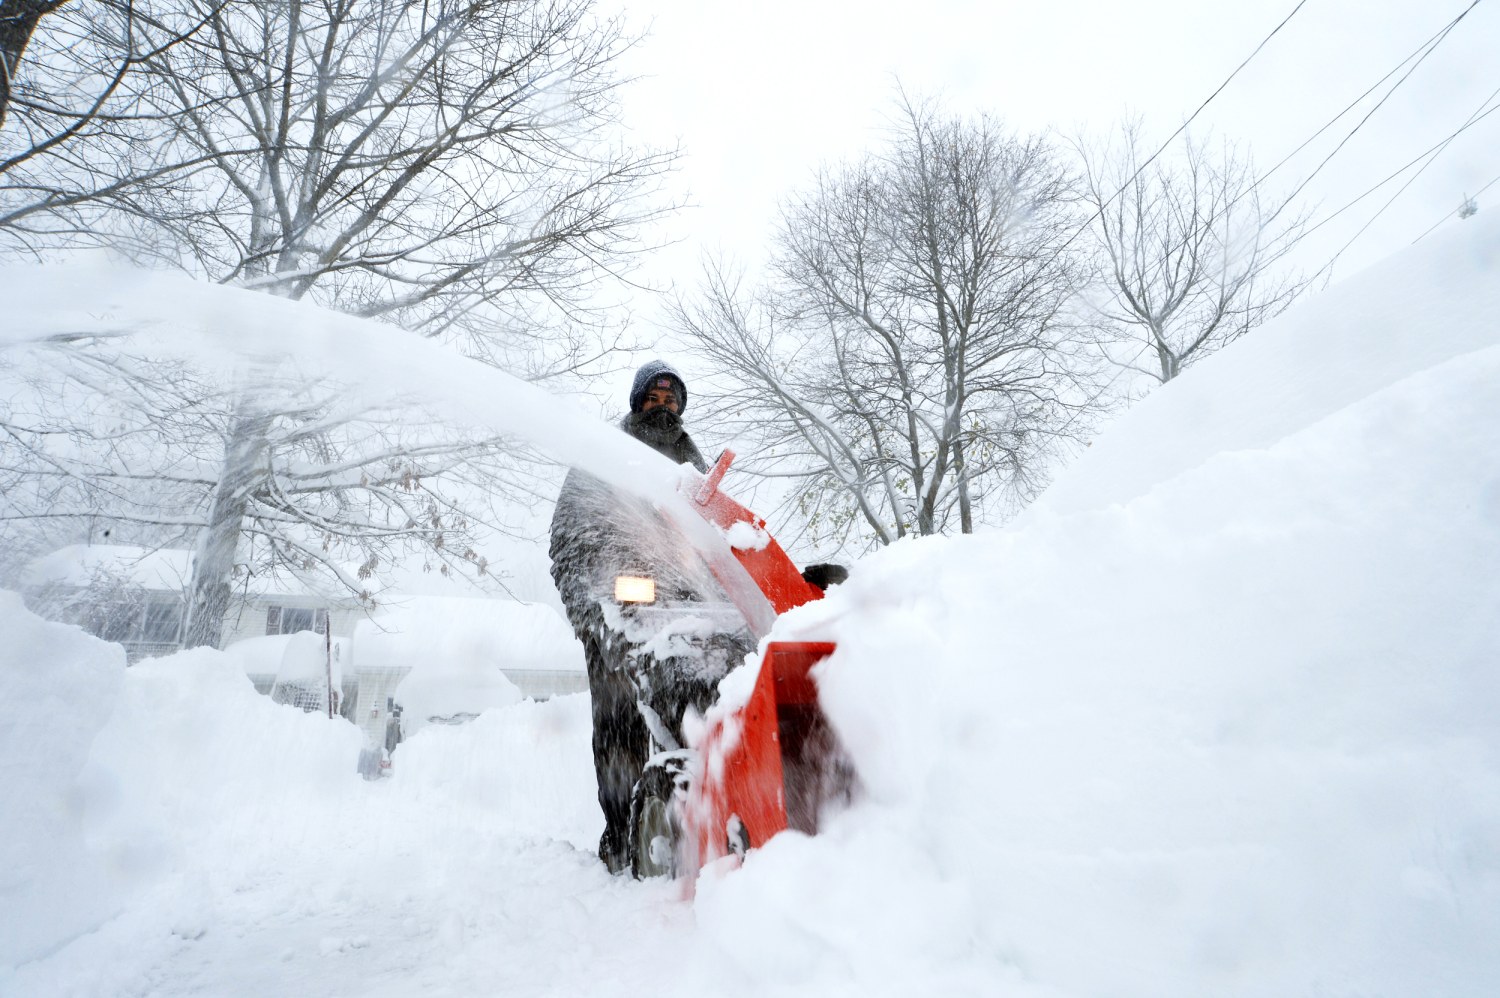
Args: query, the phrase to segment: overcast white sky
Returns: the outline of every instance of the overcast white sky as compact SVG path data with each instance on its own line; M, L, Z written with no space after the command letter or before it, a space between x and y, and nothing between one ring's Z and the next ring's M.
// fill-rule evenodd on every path
M622 9L630 25L648 33L625 66L642 78L626 89L624 113L634 137L659 143L681 141L686 156L674 184L695 206L674 223L680 244L655 255L646 273L653 281L693 282L704 247L755 260L767 244L778 198L803 184L818 162L852 156L876 143L899 79L914 94L942 96L953 111L988 110L1019 129L1106 130L1131 111L1143 116L1148 136L1163 142L1297 5L1296 0L1240 0L1234 3L1192 3L1181 0L932 0L922 5L881 0L763 0L749 5L687 0L604 0L601 10ZM1263 169L1275 164L1471 4L1471 0L1309 0L1192 126L1241 144ZM1320 174L1304 195L1323 218L1456 130L1500 87L1500 2L1480 2ZM1500 173L1500 112L1462 134L1340 259L1336 281L1402 248ZM1316 270L1345 245L1408 177L1407 172L1309 239L1305 265ZM1374 104L1373 96L1276 174L1285 191L1299 183ZM1479 197L1480 209L1500 210L1500 182ZM641 305L641 322L650 328L649 305Z

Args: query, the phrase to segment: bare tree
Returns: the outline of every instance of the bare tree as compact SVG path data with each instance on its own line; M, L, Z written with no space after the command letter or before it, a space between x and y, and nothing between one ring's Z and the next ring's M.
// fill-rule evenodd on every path
M377 0L266 4L240 0L196 0L105 19L92 29L114 48L139 53L132 84L140 104L118 131L150 133L150 159L138 148L120 187L80 203L60 198L7 219L35 248L52 236L71 247L89 239L227 282L256 287L433 334L461 332L484 342L530 327L534 300L581 308L603 269L619 267L641 246L637 233L662 207L646 195L674 154L631 150L614 137L612 64L628 44L615 23L592 21L589 0ZM58 189L78 173L77 163L49 163Z
M205 276L396 323L536 378L572 369L595 356L600 279L625 270L646 224L664 210L652 188L675 154L630 149L614 136L614 62L629 43L616 22L593 18L590 0L323 0L317 3L189 0L183 3L135 3L129 15L83 23L73 6L53 14L130 57L131 112L97 121L113 180L98 182L90 152L32 157L6 180L17 204L0 217L0 237L39 256L55 248L99 244ZM189 644L215 644L239 551L255 531L256 504L272 483L278 431L290 418L261 389L265 372L257 370L228 400L192 585ZM460 439L441 458L433 441L422 442L427 463L467 468L477 442ZM377 536L384 528L339 503L318 514L326 531L348 515L353 532ZM353 431L319 421L298 440L334 449ZM390 490L380 498L396 521L412 511ZM343 463L364 468L377 459L368 454Z
M1135 367L1133 360L1119 362L1165 382L1177 376L1185 367L1229 343L1287 307L1306 284L1301 278L1286 275L1280 265L1303 227L1305 217L1289 215L1278 221L1277 209L1264 203L1252 168L1227 147L1216 156L1203 144L1185 136L1177 156L1146 158L1139 124L1126 124L1107 142L1095 147L1076 142L1082 165L1080 197L1095 210L1091 232L1102 262L1098 308L1105 321L1155 359L1150 367Z
M969 532L1007 499L1025 498L1037 487L1038 459L1052 435L1072 428L1087 395L1078 389L1087 367L1067 311L1078 275L1064 244L1070 213L1065 172L1044 140L1012 136L987 116L968 121L943 116L932 106L903 101L890 143L854 164L822 171L810 191L785 205L770 284L748 296L722 268L711 267L701 294L676 306L676 325L693 339L728 389L720 408L746 432L763 440L751 467L790 480L800 513L833 538L855 533L882 545L909 533Z
M347 401L348 386L285 371L254 386L263 403L258 447L248 473L229 571L212 595L228 604L235 590L259 576L320 577L365 601L373 601L381 569L414 553L433 571L485 577L493 570L479 548L478 533L496 525L499 514L485 509L485 487L500 476L518 482L511 453L452 429L434 433L434 419L416 404L392 399L375 410ZM12 384L25 383L0 408L0 432L6 441L0 466L0 534L9 550L22 530L48 524L87 525L90 536L107 524L117 541L138 540L152 547L190 545L208 526L222 491L222 456L233 443L234 407L241 394L218 377L161 357L132 354L114 339L85 353L51 346L32 349L27 358L12 357ZM197 643L216 644L220 619L190 609L187 631L199 631Z
M143 191L196 164L157 157L157 149L168 124L143 98L142 66L201 30L202 22L183 21L178 30L165 30L132 0L89 0L85 3L19 1L16 16L7 21L6 118L0 117L0 165L0 247L38 255L48 247L94 236L77 209L118 203L124 191ZM35 228L42 217L52 223Z

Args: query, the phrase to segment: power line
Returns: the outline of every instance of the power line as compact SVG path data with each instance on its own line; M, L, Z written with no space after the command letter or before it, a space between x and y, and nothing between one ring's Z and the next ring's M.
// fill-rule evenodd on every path
M1496 105L1485 110L1484 107L1500 93L1499 88L1481 103L1481 109L1455 131L1421 153L1355 198L1301 234L1303 238L1313 233L1362 201L1404 173L1423 159L1429 157L1434 157L1461 134L1500 109L1500 105Z
M1245 196L1252 194L1273 174L1361 103L1372 93L1409 63L1410 67L1319 164L1270 215L1264 224L1268 225L1277 218L1432 53L1452 31L1482 0L1472 0L1467 7L1414 50L1268 171L1254 180ZM1105 211L1135 180L1188 126L1228 84L1300 10L1307 0L1302 0L1256 47L1252 52L1172 135L1109 197L1102 201L1091 216L1054 252L1054 257L1063 251ZM1309 234L1302 232L1297 241Z
M1395 178L1422 159L1427 160L1415 174L1407 180L1333 256L1314 276L1313 281L1331 269L1338 259L1421 175L1459 135L1500 108L1500 103L1484 109L1500 92L1498 87L1481 105L1460 128L1409 162L1387 178L1322 222L1315 229L1330 221L1341 212Z
M1308 0L1300 0L1295 6L1261 41L1255 48L1163 143L1151 156L1146 159L1115 193L1100 203L1093 214L1053 251L1048 262L1060 256L1076 238L1089 228L1096 219L1102 216L1105 208L1126 191L1139 175L1170 146L1173 142L1265 47L1303 7ZM1134 370L1132 365L1153 346L1148 340L1127 364L1116 364L1116 371L1096 393L1074 412L1057 432L1059 436L1070 427L1083 412L1103 395L1126 370Z
M1318 165L1270 214L1263 223L1263 227L1268 226L1281 214L1331 160L1391 97L1446 38L1459 23L1482 1L1472 0L1466 8L1420 44L1410 53L1356 98L1326 122L1269 170L1255 179L1240 197L1245 197L1255 193L1271 176L1360 104L1384 83L1409 64L1413 63L1405 72L1323 160ZM1299 233L1294 241L1298 242L1390 181L1433 150L1428 150L1384 180L1310 229ZM1103 209L1123 192L1141 171L1164 150L1159 149L1117 192L1104 202L1089 220L1088 225L1102 213ZM1471 124L1476 123L1472 120L1443 142L1449 142ZM1180 133L1180 128L1173 138Z
M1311 136L1300 144L1261 177L1260 181L1265 181L1283 166L1361 103L1383 83L1402 69L1411 60L1430 47L1434 47L1480 0L1476 0L1464 12L1418 46L1399 63L1352 101L1342 110L1322 126Z
M1292 192L1271 215L1266 224L1275 219L1308 185L1370 119L1410 77L1455 28L1482 0L1472 0L1468 7L1419 48L1420 56L1365 115L1318 165ZM1410 56L1368 90L1367 94L1414 57ZM1347 112L1347 107L1314 135L1313 140Z
M1434 223L1426 230L1412 241L1413 245L1420 241L1442 224L1447 221L1452 212L1447 212ZM1472 195L1466 195L1466 198L1476 198L1498 182L1500 182L1500 175L1499 174Z
M1319 174L1333 158L1410 77L1455 28L1482 0L1473 0L1466 8L1397 64L1251 185L1252 192L1289 161L1333 126L1409 63L1409 67L1272 214L1271 221ZM1116 192L1102 202L1082 227L1074 231L1055 253L1060 253L1119 197L1151 163L1163 153L1171 144L1300 10L1307 0L1302 0L1260 43L1251 53L1147 160L1143 162ZM1304 238L1385 185L1425 157L1430 157L1423 170L1460 134L1499 108L1483 109L1500 91L1486 99L1466 123L1446 138L1300 236ZM1099 397L1151 347L1148 341L1127 364L1117 364L1116 372L1097 393L1064 424L1063 431L1072 424L1086 407ZM1413 176L1349 242L1356 240L1417 177ZM1348 247L1347 243L1323 269L1327 270ZM1497 176L1480 193L1500 180Z
M1173 142L1262 50L1302 8L1308 0L1300 0L1296 5L1255 48L1151 156L1146 159L1113 195L1101 202L1094 213L1057 248L1052 255L1052 260L1058 256L1104 212L1105 208L1126 191L1139 175L1170 146Z
M1466 8L1408 55L1251 185L1252 192L1289 161L1333 126L1409 63L1409 67L1272 214L1271 221L1297 196L1410 77L1455 28L1482 0L1473 0ZM1255 49L1164 143L1137 169L1113 195L1103 201L1083 226L1072 234L1056 252L1061 252L1134 182L1141 172L1165 151L1170 145L1207 106L1300 10L1304 4L1303 0L1260 42ZM1300 236L1299 241L1404 172L1424 157L1430 156L1427 166L1461 133L1500 107L1483 110L1500 90L1486 99L1466 123L1445 139ZM1117 370L1095 396L1101 395L1151 346L1148 341L1126 365L1117 365ZM1358 238L1407 187L1403 186L1353 238ZM1323 269L1327 269L1347 247L1347 243ZM1064 430L1076 419L1078 412L1065 423ZM1500 180L1497 176L1485 189Z
M1229 84L1260 52L1289 21L1297 14L1308 0L1300 0L1290 13L1274 28L1219 86L1182 124L1163 144L1141 168L1142 169L1163 152L1188 126ZM1135 179L1132 177L1125 186ZM1475 4L1481 0L1472 0Z

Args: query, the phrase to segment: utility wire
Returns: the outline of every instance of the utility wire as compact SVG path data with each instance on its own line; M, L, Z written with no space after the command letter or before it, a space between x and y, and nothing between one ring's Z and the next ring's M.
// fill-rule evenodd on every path
M1500 91L1496 89L1459 129L1402 168L1402 172L1425 156L1427 160L1333 256L1314 276L1313 281L1325 273L1329 273L1338 259L1422 174L1451 143L1463 132L1499 109L1500 104L1484 109ZM1386 180L1393 179L1399 172Z
M1104 212L1105 208L1126 191L1139 175L1170 146L1173 142L1262 50L1302 8L1308 0L1300 0L1292 10L1224 80L1153 154L1144 161L1113 195L1101 202L1093 214L1062 243L1053 253L1051 259L1055 259Z
M1362 201L1395 179L1425 158L1436 156L1462 133L1500 109L1500 104L1484 109L1487 104L1500 94L1499 88L1481 104L1481 110L1475 112L1465 124L1403 165L1386 177L1303 233L1303 238L1313 233Z
M1291 202L1389 99L1459 24L1482 0L1473 0L1465 9L1368 88L1359 96L1252 184L1251 192L1361 103L1372 93L1409 63L1413 63L1381 98L1272 214L1272 220ZM1300 10L1307 0L1302 0L1261 42L1255 49L1147 160L1143 162L1116 192L1102 202L1088 220L1059 247L1054 256L1060 253L1096 219L1102 215L1106 207L1119 197L1154 160L1159 157L1208 105ZM1469 121L1437 145L1424 152L1390 176L1301 235L1299 241L1389 182L1426 156L1436 157L1455 137L1500 107L1496 106L1470 117ZM1098 398L1128 369L1135 370L1132 365L1152 347L1148 340L1126 365L1117 365L1116 372L1097 393L1066 421L1062 430L1066 430L1089 405ZM1483 187L1479 193L1500 182L1500 175ZM1380 212L1390 205L1389 200ZM1485 100L1486 105L1495 95ZM1363 228L1354 238L1363 233ZM1347 244L1339 253L1348 248ZM1332 265L1332 260L1324 269Z
M1468 7L1419 48L1420 54L1406 71L1319 164L1287 197L1267 220L1267 224L1272 221L1291 203L1391 97L1446 38L1457 25L1482 1L1472 0ZM1315 138L1347 112L1347 108L1312 137ZM1373 90L1397 70L1393 70L1369 89ZM1410 61L1414 57L1408 56L1396 69ZM1359 100L1365 99L1363 94Z
M1307 0L1300 0L1295 6L1261 41L1251 52L1152 155L1145 160L1114 194L1100 203L1093 214L1068 237L1049 257L1049 263L1063 253L1074 240L1091 226L1096 219L1102 216L1106 208L1123 193L1148 166L1166 150L1229 84L1266 46L1304 6ZM1128 363L1116 365L1116 371L1098 391L1077 409L1057 432L1059 436L1071 426L1083 412L1102 396L1126 370L1135 370L1132 365L1154 345L1148 340Z
M1413 245L1428 235L1443 223L1448 220L1452 212L1447 212L1430 227L1412 241ZM1500 182L1500 175L1499 174L1472 195L1466 195L1466 199L1471 199L1476 198L1498 182Z
M1415 59L1416 61L1324 159L1266 219L1262 227L1268 227L1292 202L1343 147L1390 98L1416 69L1481 0L1472 0L1469 6L1423 42L1395 66L1319 128L1268 171L1255 179L1241 197L1251 196L1276 172L1360 104L1383 84ZM1285 247L1289 250L1308 235L1354 205L1407 169L1423 157L1419 156L1391 176L1313 227L1298 234L1294 240ZM1124 191L1123 186L1105 205ZM1429 149L1423 156L1433 151Z
M1467 14L1468 9L1450 22L1416 48L1399 63L1352 101L1347 106L1294 149L1258 179L1263 182L1278 171L1299 153L1360 104L1380 86L1402 69L1405 65L1429 47L1433 46Z
M1469 6L1420 45L1308 138L1252 184L1251 192L1361 103L1372 93L1409 63L1412 64L1380 99L1288 197L1271 215L1271 221L1297 196L1390 98L1445 39L1452 31L1482 0L1472 0ZM1194 112L1125 182L1116 192L1100 204L1091 217L1064 242L1057 252L1061 252L1096 219L1103 213L1104 209L1122 194L1147 166L1162 154L1169 146L1228 84L1300 10L1306 0L1302 0L1261 42L1256 48ZM1426 156L1435 156L1461 133L1498 108L1492 108L1475 115L1454 133L1404 166L1385 180L1299 236L1299 241L1396 177ZM1152 346L1147 341L1127 365L1117 365L1118 369L1093 398L1098 398L1137 360ZM1072 424L1081 411L1067 421L1063 429ZM1500 181L1497 176L1485 189ZM1496 95L1492 94L1484 103L1488 103ZM1365 230L1361 229L1355 238ZM1347 244L1339 253L1348 248Z
M1229 84L1260 52L1274 37L1300 10L1308 0L1299 0L1296 6L1256 47L1219 86L1179 127L1163 144L1141 168L1142 169L1163 152L1188 126ZM1472 0L1475 4L1481 0Z

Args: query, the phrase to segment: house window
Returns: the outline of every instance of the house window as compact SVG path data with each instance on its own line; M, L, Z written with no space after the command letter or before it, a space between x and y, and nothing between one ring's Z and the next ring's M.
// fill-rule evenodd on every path
M141 608L139 603L121 602L104 604L96 609L96 623L91 629L97 636L106 641L122 643L136 639L136 634L140 621Z
M314 631L318 633L327 633L328 619L326 610L320 609L278 606L272 606L267 609L267 634L290 634L302 631Z
M165 644L176 644L179 638L182 616L181 606L175 602L159 601L149 601L145 608L141 640L146 643Z

